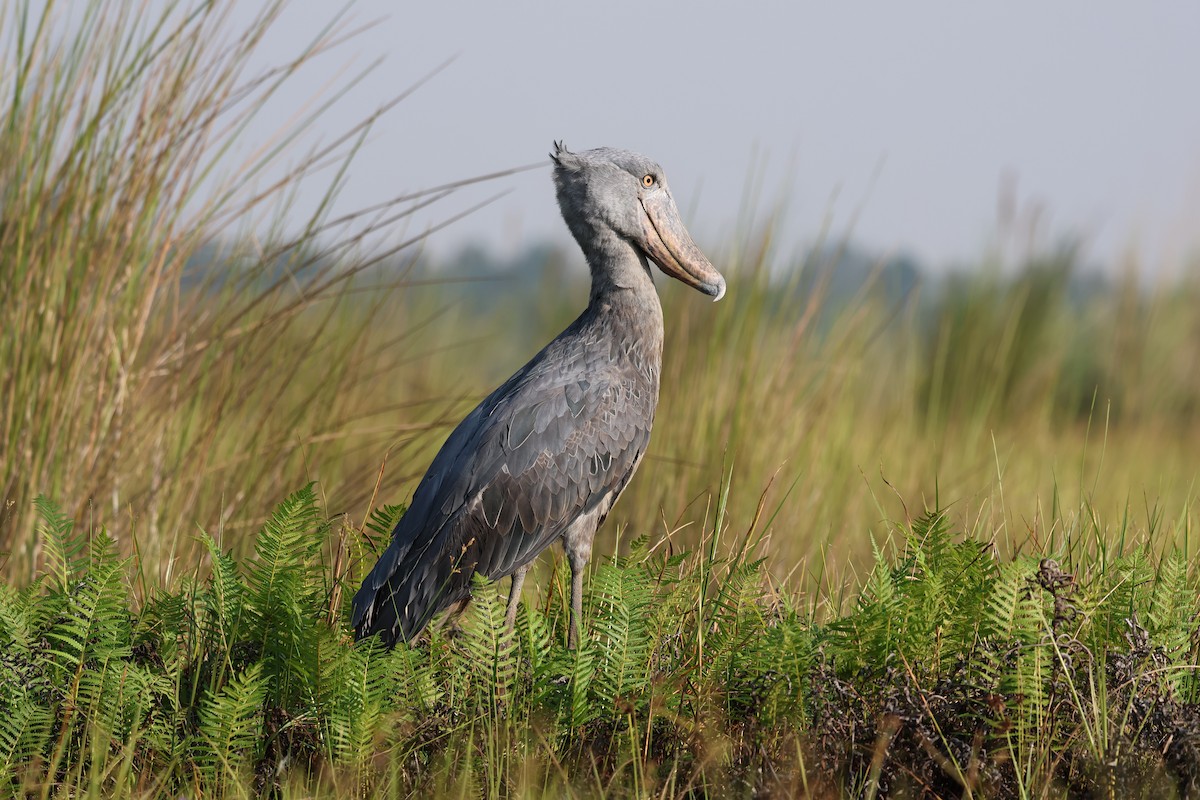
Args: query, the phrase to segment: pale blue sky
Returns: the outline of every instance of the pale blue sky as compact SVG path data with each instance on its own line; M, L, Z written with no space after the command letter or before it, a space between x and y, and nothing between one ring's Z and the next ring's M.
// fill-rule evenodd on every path
M1050 231L1084 233L1095 259L1110 261L1132 248L1151 262L1176 264L1200 239L1200 3L1059 2L745 3L677 2L394 2L359 0L350 18L379 24L322 62L278 102L298 105L336 70L361 68L379 56L384 64L340 98L326 131L363 115L449 58L455 61L380 122L343 191L343 208L380 201L403 191L544 159L553 138L577 149L609 144L642 151L662 162L699 243L714 247L736 229L750 173L765 166L762 199L789 198L779 235L789 248L814 239L828 214L837 233L853 224L858 239L878 250L906 250L937 265L977 256L995 233L1000 186L1014 177L1019 208L1045 207ZM461 196L443 208L445 215L502 188L512 192L474 216L436 234L431 247L445 253L470 240L510 250L545 237L566 240L546 170L540 169ZM314 35L336 6L312 0L295 2L263 49L265 62L281 60ZM255 3L244 2L237 14L250 16Z

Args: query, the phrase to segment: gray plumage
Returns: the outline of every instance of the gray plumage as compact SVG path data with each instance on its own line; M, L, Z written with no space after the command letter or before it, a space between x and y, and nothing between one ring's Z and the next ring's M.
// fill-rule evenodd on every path
M386 549L354 598L353 625L359 638L379 633L387 643L414 638L438 612L468 598L475 571L493 580L512 575L507 618L511 626L527 566L554 541L562 540L572 572L572 611L568 645L577 643L583 575L596 531L637 468L648 445L658 396L663 337L662 311L648 265L649 258L668 274L720 300L726 283L694 244L682 224L660 166L636 153L608 148L572 153L557 143L551 156L559 204L566 223L585 254L593 276L588 308L562 333L472 411L450 435L417 488Z

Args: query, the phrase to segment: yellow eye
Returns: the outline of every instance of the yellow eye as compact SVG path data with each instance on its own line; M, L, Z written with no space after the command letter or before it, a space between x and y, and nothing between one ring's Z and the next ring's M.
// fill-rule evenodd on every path
M647 174L642 178L642 182L645 187L649 188L653 186L655 182L654 176Z

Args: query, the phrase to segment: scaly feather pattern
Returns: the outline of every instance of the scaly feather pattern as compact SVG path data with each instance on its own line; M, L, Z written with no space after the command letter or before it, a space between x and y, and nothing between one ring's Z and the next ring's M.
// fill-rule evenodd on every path
M610 347L606 332L613 328L615 314L608 308L589 308L578 320L470 413L450 436L417 489L409 509L396 526L391 543L355 596L353 624L360 637L382 632L385 641L407 640L418 633L435 613L467 597L475 570L494 581L511 574L564 534L568 526L580 516L598 510L598 525L635 470L648 444L658 393L658 352L645 353L637 336L623 337L632 347Z

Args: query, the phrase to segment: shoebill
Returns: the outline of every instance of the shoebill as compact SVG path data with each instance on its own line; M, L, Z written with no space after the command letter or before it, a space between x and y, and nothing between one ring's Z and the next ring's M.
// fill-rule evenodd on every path
M567 646L577 646L582 609L582 581L596 532L641 463L648 447L659 391L665 321L649 264L718 301L725 294L726 282L695 244L683 224L662 167L640 154L610 147L572 153L557 142L551 155L558 205L592 272L589 305L575 321L481 403L453 431L421 480L387 547L353 599L353 625L358 638L379 634L387 644L414 639L437 613L468 599L474 572L493 580L511 576L506 623L515 621L523 579L535 558L555 541L562 542L571 572L571 607Z

